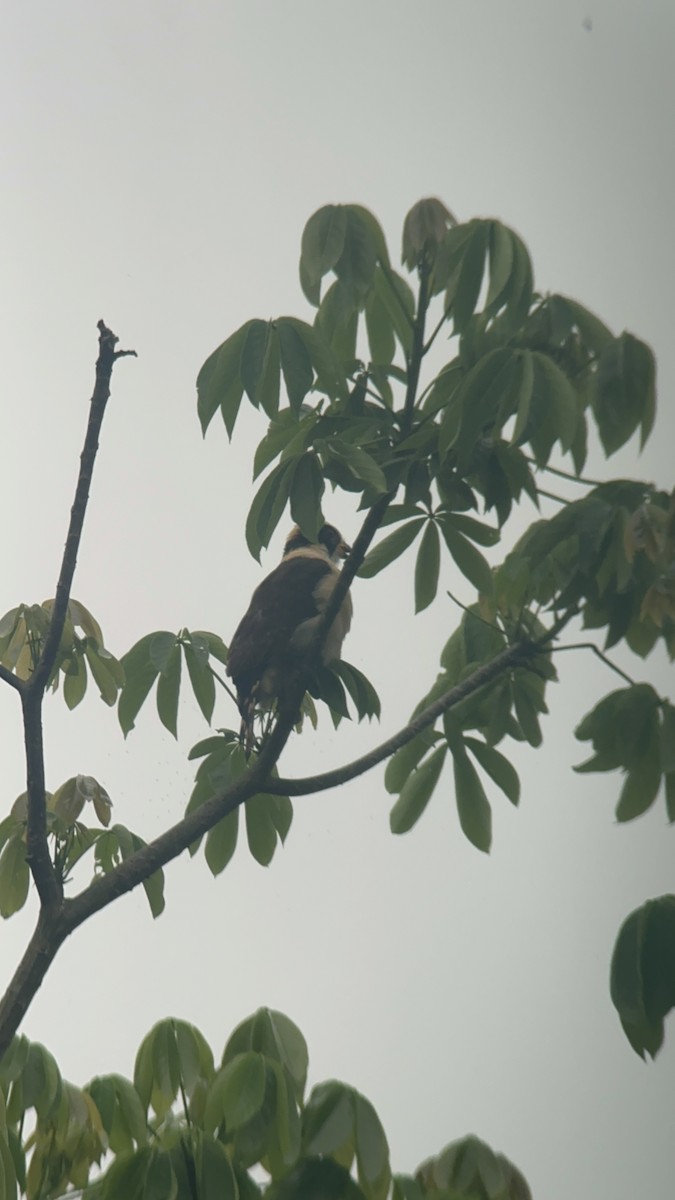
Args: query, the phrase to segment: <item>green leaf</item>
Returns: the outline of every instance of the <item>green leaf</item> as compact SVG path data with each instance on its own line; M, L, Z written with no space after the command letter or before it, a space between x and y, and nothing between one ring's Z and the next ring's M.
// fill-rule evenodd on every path
M52 1055L40 1043L32 1042L29 1046L26 1061L22 1075L23 1099L24 1110L34 1107L38 1117L43 1121L52 1116L61 1099L63 1084L58 1067Z
M452 310L455 333L461 333L474 313L481 288L485 266L485 260L490 222L476 221L473 225L472 233L466 244L459 271L459 275Z
M448 226L453 220L449 211L441 201L436 198L424 198L417 202L406 215L403 228L402 253L402 261L409 270L414 270L417 266L421 255L427 251L433 259L446 238Z
M675 707L666 701L661 708L660 743L660 752L661 768L664 774L675 772Z
M215 350L204 363L197 378L198 412L203 435L204 435L216 411L220 407L228 435L231 439L243 392L243 386L240 375L241 356L248 332L252 322L248 321Z
M303 341L310 355L313 367L317 377L315 385L317 389L326 393L331 399L346 398L349 391L349 384L344 367L326 339L319 330L298 319L287 317L284 321L295 330Z
M159 672L159 667L155 666L150 657L150 649L156 637L170 638L175 644L175 635L168 633L159 634L151 633L142 638L122 658L121 662L125 675L125 682L120 695L118 707L118 718L125 737L134 726L135 719L150 690Z
M567 377L549 356L538 352L533 352L532 357L534 362L536 385L543 394L543 401L548 407L552 423L563 452L570 450L576 434L579 415L577 399L573 388Z
M585 343L594 353L601 353L614 339L610 329L594 314L574 300L560 295L551 296L549 303L562 308L570 323L578 329Z
M207 1130L213 1131L224 1119L228 1132L236 1130L249 1121L260 1111L265 1097L266 1077L265 1063L262 1055L251 1050L237 1055L228 1062L215 1077L206 1105L205 1122Z
M337 277L355 301L362 301L372 286L377 259L377 247L372 226L355 207L350 205L345 207L346 223L344 240L341 253L334 266L334 270Z
M318 295L316 289L323 276L335 267L343 251L347 229L347 209L341 205L327 205L315 212L308 220L303 231L300 266L302 287L310 304L318 305Z
M377 266L374 277L374 292L388 315L393 330L405 353L409 352L412 342L415 303L413 293L406 281L394 271Z
M611 996L626 1034L634 1050L642 1057L647 1053L653 1058L661 1047L664 1035L664 1018L675 1005L675 896L665 895L647 902L629 916L621 927L613 953L610 976Z
M164 874L161 867L147 879L143 881L143 885L153 917L157 918L165 908L164 893ZM121 824L116 824L107 832L116 838L122 860L125 861L146 845L145 841L138 835L133 833Z
M416 561L414 581L415 587L415 613L422 611L434 600L437 591L440 565L440 542L437 524L433 521L428 521L420 540Z
M199 645L197 634L188 634L190 640L183 643L183 650L191 684L195 697L202 713L206 720L210 724L215 704L215 683L213 675L208 665L208 656L205 664L196 650L196 646Z
M390 813L390 828L393 833L401 834L410 830L422 815L438 781L444 763L447 750L446 746L439 746L408 777Z
M259 1008L250 1021L248 1031L252 1047L278 1062L284 1067L293 1083L297 1102L302 1103L308 1068L308 1050L303 1034L295 1023L283 1013L267 1007ZM233 1043L234 1033L225 1052L227 1056ZM248 1023L244 1021L243 1026L245 1031Z
M354 1117L357 1169L359 1182L369 1200L386 1200L391 1182L391 1175L389 1161L389 1148L384 1130L377 1114L371 1103L359 1093L354 1092Z
M453 765L457 808L461 827L468 840L478 849L484 852L489 852L491 844L491 809L477 771L464 751L453 753Z
M268 866L272 859L277 845L277 829L272 814L275 808L274 797L262 794L256 794L248 799L245 804L245 815L248 845L253 858L262 866Z
M492 432L499 413L505 415L515 400L522 385L522 357L507 348L500 348L490 352L478 361L466 374L452 400L452 409L459 408L461 412L461 423L454 443L457 456L457 465L460 472L465 473L474 459L477 445L486 431ZM450 445L447 432L443 441Z
M135 1152L118 1157L106 1173L102 1189L102 1200L138 1200L145 1200L145 1183L149 1166L154 1152L147 1145Z
M451 519L452 526L471 540L483 546L494 546L500 542L500 530L484 523L472 517L459 513L453 512Z
M143 1193L143 1200L176 1200L178 1193L178 1185L168 1152L157 1149L153 1153L148 1166Z
M325 294L315 320L315 331L325 340L340 363L348 370L356 358L356 347L359 318L359 299L340 280L336 280Z
M266 476L254 498L246 521L246 541L252 556L259 562L261 549L267 546L286 506L298 459L291 459L280 463Z
M324 518L321 508L321 500L325 487L323 475L316 454L308 451L297 460L290 488L290 507L292 519L311 542L317 542L319 532L324 523Z
M354 1152L354 1119L352 1090L337 1081L328 1081L313 1088L303 1113L303 1151L305 1155L328 1155L347 1166L351 1164Z
M181 653L180 646L174 638L174 644L170 654L160 672L157 689L156 701L158 714L161 722L177 739L177 719L181 672Z
M68 709L72 711L81 701L85 694L87 686L87 676L86 661L79 652L71 660L71 664L65 675L63 685L63 695Z
M20 834L14 834L6 843L0 857L0 916L6 919L22 908L28 896L30 877L29 867L26 861L26 846Z
M372 362L379 365L388 366L393 360L396 348L395 329L389 310L382 300L378 291L374 288L368 297L365 309L366 329Z
M365 1200L364 1193L350 1175L347 1168L332 1158L310 1158L302 1160L279 1181L274 1186L273 1200Z
M511 444L516 445L526 440L535 374L533 353L525 349L519 357L518 362L519 374L512 390L514 402L513 406L516 416L511 438ZM502 422L510 413L503 409L501 410Z
M199 1200L245 1200L237 1184L232 1164L225 1147L216 1139L200 1133L195 1159L197 1194Z
M516 331L522 326L528 314L533 296L533 278L531 261L526 246L513 230L509 230L513 248L513 267L508 281L500 298L502 302L506 304L506 327Z
M312 386L314 375L310 354L305 342L292 322L285 318L279 318L277 322L282 372L291 410L297 416L303 401Z
M116 703L119 692L124 683L124 672L120 663L101 647L95 645L88 637L85 648L86 657L93 678L105 703L111 707Z
M465 737L464 742L465 746L471 750L481 766L494 782L514 805L518 805L520 796L520 784L518 775L515 769L506 757L494 747L490 746L483 742L471 737Z
M605 454L610 456L626 443L636 429L641 425L641 442L643 446L652 428L655 410L655 363L653 353L649 347L628 333L624 333L605 348L600 357L596 378L596 388L592 403L592 408Z
M280 368L280 356L279 337L274 321L253 320L250 325L246 335L241 358L241 377L244 388L252 404L257 407L261 406L270 418L274 418L279 406Z
M274 1116L273 1137L268 1140L267 1166L274 1178L285 1175L287 1170L297 1159L300 1147L300 1126L298 1113L288 1076L278 1062L271 1062L270 1069L274 1079L276 1104Z
M406 780L427 752L434 744L438 737L432 729L425 729L393 754L386 766L384 780L386 790L392 795L401 791Z
M536 749L541 745L543 739L539 722L537 709L533 704L531 698L525 690L514 682L512 691L515 714L523 734L528 743Z
M236 847L238 832L239 810L238 808L224 817L207 833L205 848L205 856L207 864L215 877L224 870L233 856Z
M340 679L333 670L333 664L326 666L319 665L315 667L308 681L308 691L311 696L326 703L331 711L333 722L336 728L342 718L349 718L349 710L347 704L345 692Z
M368 553L358 572L359 577L371 578L397 558L410 546L426 521L425 517L420 517L407 522L387 536L372 550Z
M649 719L648 726L644 729L639 750L639 757L635 758L624 782L616 809L617 820L621 822L631 820L647 811L656 798L661 783L661 768L658 719L656 711L652 708Z
M327 447L330 457L345 463L351 474L378 494L383 494L388 490L385 476L381 468L371 456L364 450L340 439L331 439L327 443Z
M167 631L160 631L150 636L148 647L149 660L158 672L165 672L171 660L177 643L176 635Z
M485 305L486 311L496 312L499 307L502 294L511 275L514 254L512 237L510 231L498 221L494 220L490 222L489 241L489 269L490 281Z
M493 588L493 580L491 568L485 558L476 548L458 529L453 517L447 516L439 519L443 536L449 551L457 566L464 576L484 595L491 595Z
M381 712L380 700L376 690L364 674L351 664L342 659L331 663L331 669L341 679L355 706L359 719L376 717L379 719Z

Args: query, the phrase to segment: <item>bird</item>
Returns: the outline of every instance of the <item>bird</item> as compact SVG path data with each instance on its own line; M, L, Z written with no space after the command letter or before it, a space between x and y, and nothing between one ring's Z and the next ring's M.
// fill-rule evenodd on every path
M281 562L255 589L248 608L236 629L229 648L227 671L235 686L241 721L240 736L248 755L254 744L253 726L257 708L271 708L274 701L283 700L286 681L300 663L312 641L314 632L340 575L340 561L348 555L350 548L334 525L325 524L319 529L317 541L313 543L296 525L287 537ZM325 637L321 652L321 661L326 664L340 657L343 642L352 622L352 597L347 593Z

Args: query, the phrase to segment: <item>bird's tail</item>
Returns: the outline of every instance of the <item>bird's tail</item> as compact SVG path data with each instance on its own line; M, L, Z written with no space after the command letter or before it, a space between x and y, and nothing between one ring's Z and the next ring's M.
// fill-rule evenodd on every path
M256 740L254 730L254 725L256 709L255 693L254 692L246 696L239 696L239 708L241 716L240 733L240 739L244 747L245 754L247 759L256 744Z

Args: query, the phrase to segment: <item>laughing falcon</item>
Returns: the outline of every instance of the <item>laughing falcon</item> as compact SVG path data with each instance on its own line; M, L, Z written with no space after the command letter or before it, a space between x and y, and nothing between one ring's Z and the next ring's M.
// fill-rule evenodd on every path
M235 684L242 721L241 733L248 750L253 743L253 723L256 707L266 707L283 693L284 680L310 644L320 616L326 606L340 573L338 563L350 552L340 533L333 526L326 524L320 529L317 543L310 542L296 525L287 539L281 563L261 582L254 592L248 609L237 628L230 645L227 672ZM352 602L348 592L323 642L322 660L325 664L340 657L342 644L351 624Z

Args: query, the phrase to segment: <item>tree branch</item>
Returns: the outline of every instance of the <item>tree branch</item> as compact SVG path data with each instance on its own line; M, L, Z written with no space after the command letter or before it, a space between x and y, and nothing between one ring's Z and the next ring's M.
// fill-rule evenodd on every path
M34 692L26 688L22 694L22 701L26 766L27 817L26 858L43 908L55 910L60 907L63 897L63 887L52 863L47 839L46 822L46 795L42 722L42 709L43 691Z
M20 693L22 693L25 688L25 681L21 679L8 669L1 664L0 665L0 679L12 687Z
M56 908L62 903L62 886L50 858L46 829L45 775L42 730L42 700L56 661L65 622L98 445L98 439L107 401L109 397L112 370L116 358L131 352L115 351L117 337L99 320L99 351L96 367L95 383L71 515L51 617L41 654L28 681L18 688L22 698L26 760L28 821L27 832L27 859L42 906Z
M318 775L297 779L278 778L266 781L265 788L266 793L294 796L311 794L338 786L363 774L386 759L436 721L443 713L490 683L504 671L523 664L540 652L541 648L538 644L523 642L508 647L488 663L480 667L468 678L450 689L416 716L405 726L385 741L361 757L346 765Z
M521 641L509 646L489 662L481 666L470 676L446 692L416 716L398 732L363 756L344 766L315 776L298 779L268 779L265 784L266 793L293 796L311 794L338 786L363 774L390 756L429 726L446 711L491 682L506 670L524 664L541 652L555 649L550 644L577 613L572 609L556 620L549 631L534 641Z
M67 934L63 928L61 912L43 908L40 912L35 930L20 962L0 1002L0 1058L3 1056Z
M63 630L89 496L89 491L98 445L98 440L107 402L110 394L110 383L114 363L118 357L135 355L135 351L116 351L117 338L101 319L97 326L99 333L99 352L95 370L95 383L84 444L80 459L81 463L59 577L49 626L40 658L27 685L28 690L38 692L46 687L54 665Z

